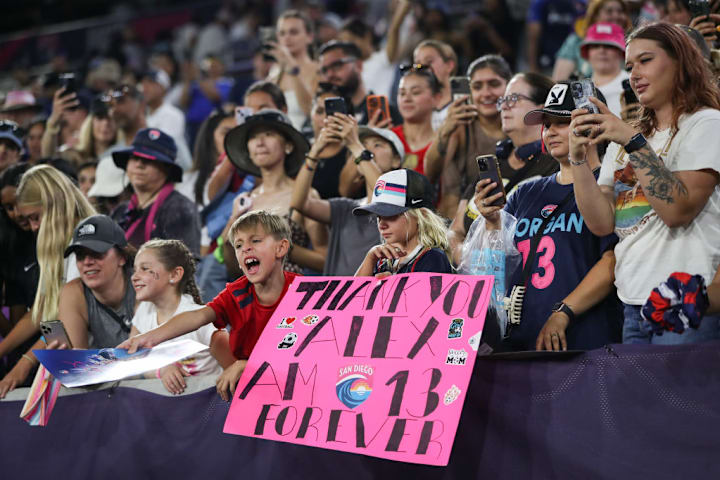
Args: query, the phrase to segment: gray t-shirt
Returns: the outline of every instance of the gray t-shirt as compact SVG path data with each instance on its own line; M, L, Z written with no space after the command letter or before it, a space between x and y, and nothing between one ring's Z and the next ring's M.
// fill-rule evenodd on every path
M375 215L354 216L352 212L355 207L359 206L365 201L340 197L330 199L331 213L329 246L323 274L329 276L352 276L363 261L369 249L373 246L381 243L381 237L378 230Z
M127 277L125 296L119 309L113 309L100 303L89 288L83 284L83 289L87 307L89 328L89 349L112 348L128 338L134 314L135 302L135 291L130 280L131 271Z

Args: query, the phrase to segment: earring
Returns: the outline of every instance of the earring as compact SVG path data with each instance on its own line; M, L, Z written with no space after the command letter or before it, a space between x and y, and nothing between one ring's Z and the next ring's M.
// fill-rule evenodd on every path
M170 285L171 284L174 284L174 280L169 280Z

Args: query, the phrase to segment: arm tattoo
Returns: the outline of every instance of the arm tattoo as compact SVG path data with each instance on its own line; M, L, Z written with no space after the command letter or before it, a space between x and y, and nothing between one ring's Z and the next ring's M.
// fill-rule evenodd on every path
M674 203L673 195L675 190L683 197L688 197L688 192L684 184L673 175L667 168L650 146L646 145L629 155L630 162L634 169L644 169L650 180L649 185L643 190L648 194L667 203Z

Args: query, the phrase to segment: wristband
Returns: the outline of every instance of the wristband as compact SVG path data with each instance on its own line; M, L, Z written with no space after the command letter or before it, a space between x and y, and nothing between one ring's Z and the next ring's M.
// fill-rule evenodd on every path
M647 141L641 132L632 137L628 143L623 147L625 151L629 154L634 152L638 150L647 144Z
M156 370L155 374L156 378L161 379L161 372L160 374L161 369L160 368Z
M555 313L561 312L568 316L571 323L575 321L575 314L569 306L563 302L558 302L553 305L552 310Z
M27 354L23 354L22 357L29 361L32 364L30 365L35 365L35 362L32 357Z
M288 70L287 69L287 73L292 76L297 76L300 72L300 68L299 66L295 66Z
M316 164L319 163L319 160L313 157L312 157L308 154L306 154L305 157L306 160L309 160L316 163Z
M583 158L583 159L579 161L575 161L570 157L568 157L568 160L571 165L575 166L579 166L583 165L587 163L587 158Z

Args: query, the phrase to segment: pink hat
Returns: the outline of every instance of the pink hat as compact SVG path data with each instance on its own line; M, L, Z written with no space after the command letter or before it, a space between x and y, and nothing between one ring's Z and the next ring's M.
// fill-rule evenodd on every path
M3 113L26 109L34 109L38 110L42 108L38 104L37 106L35 98L31 92L23 90L14 90L7 93L4 103L0 111Z
M623 28L613 23L594 23L587 31L585 38L581 44L581 57L587 60L588 56L588 47L592 45L607 45L620 49L624 55L626 46Z

